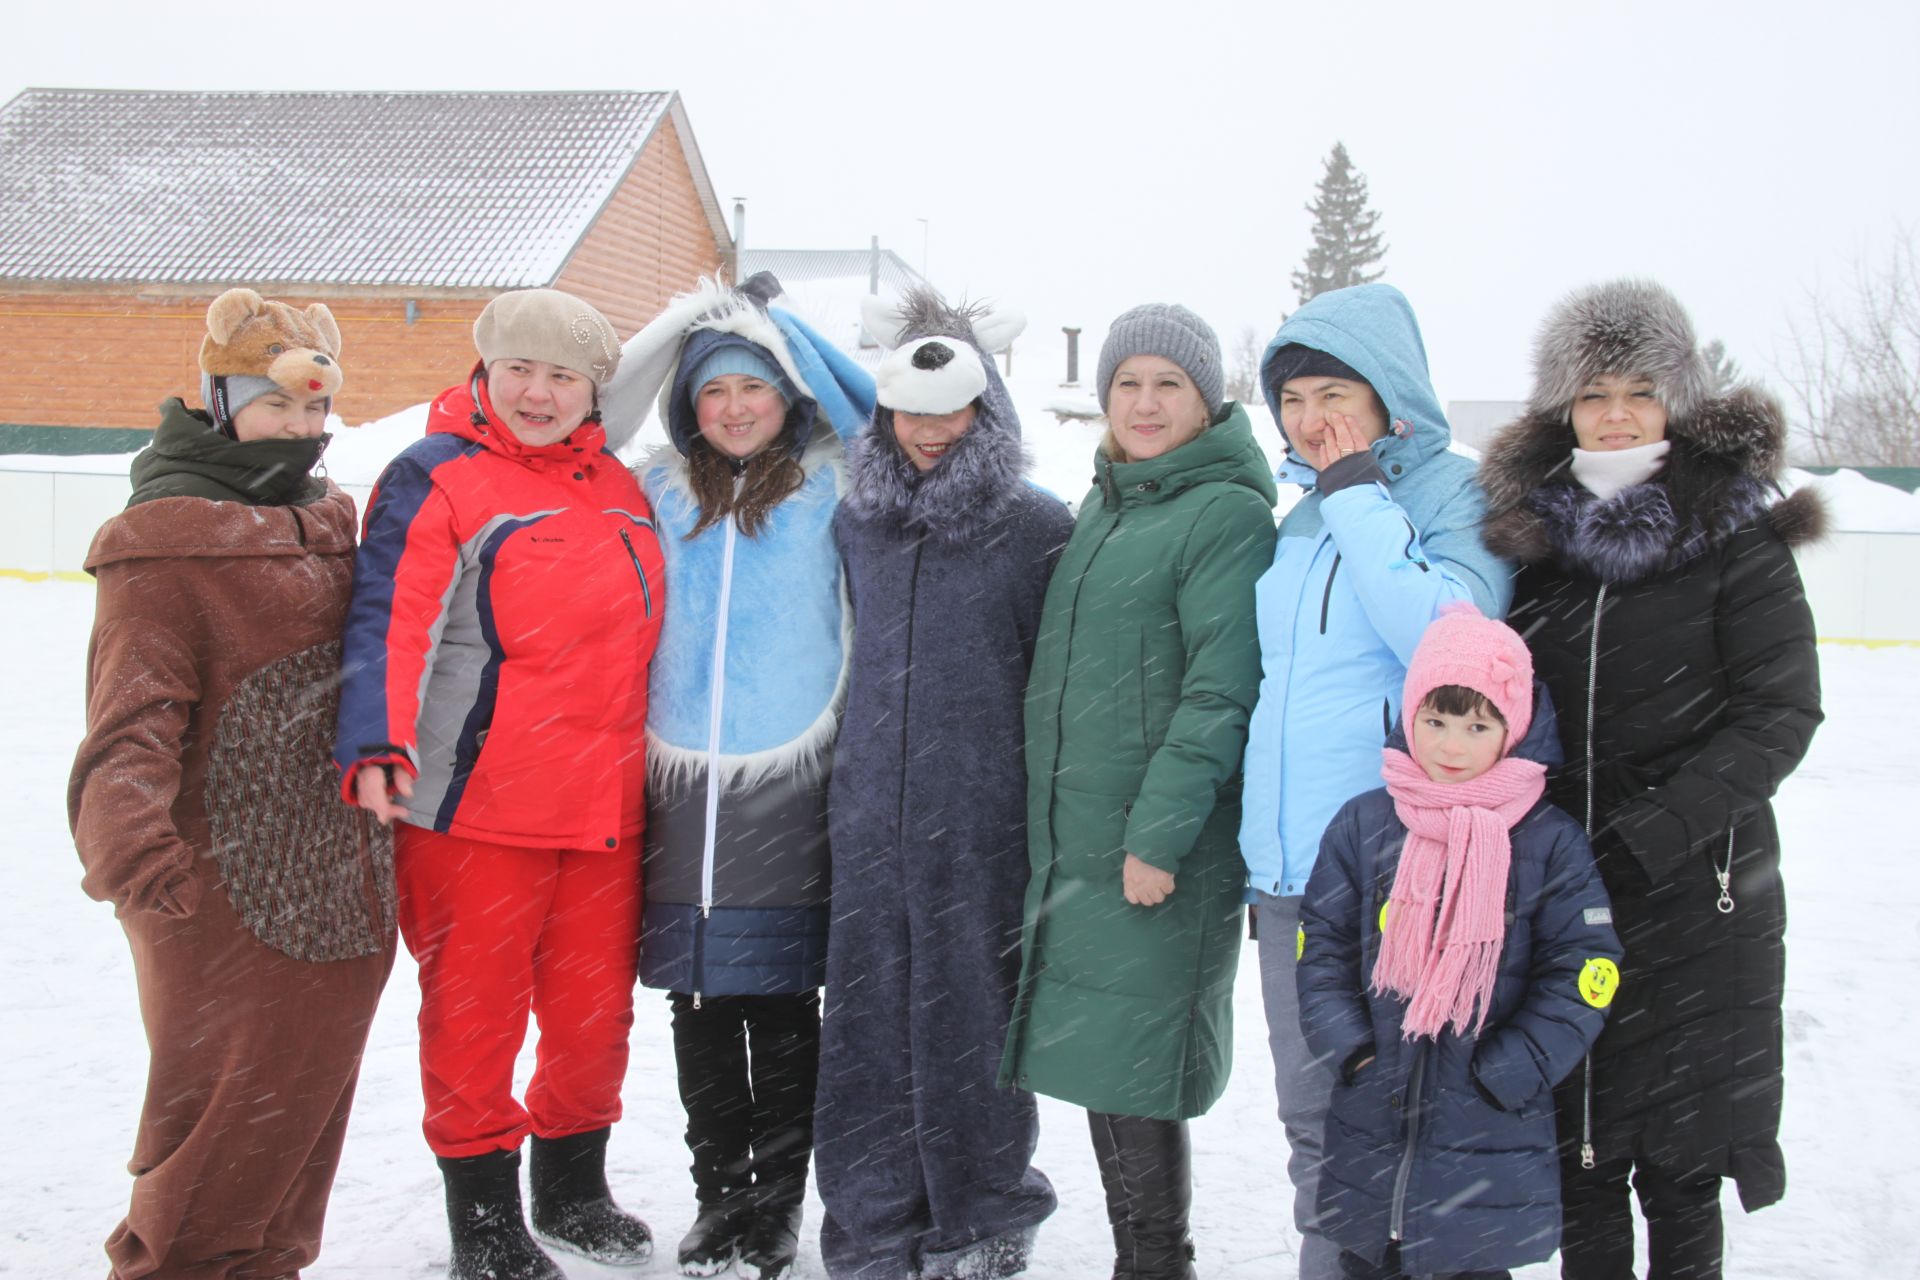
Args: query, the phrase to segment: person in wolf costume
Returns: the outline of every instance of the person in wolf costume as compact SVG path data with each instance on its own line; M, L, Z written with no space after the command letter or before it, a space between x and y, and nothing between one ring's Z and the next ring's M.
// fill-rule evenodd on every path
M846 733L836 746L830 805L833 889L817 1130L823 1257L833 1277L1001 1277L1023 1272L1036 1227L1056 1206L1050 1182L1031 1162L1038 1136L1033 1095L994 1087L1019 969L1021 906L1027 878L1022 702L1048 580L1072 527L1064 505L1027 483L1019 422L991 356L1024 321L1008 312L951 307L929 291L913 291L897 309L869 305L867 330L890 351L879 366L875 415L847 456L848 487L833 527L845 564L855 623Z

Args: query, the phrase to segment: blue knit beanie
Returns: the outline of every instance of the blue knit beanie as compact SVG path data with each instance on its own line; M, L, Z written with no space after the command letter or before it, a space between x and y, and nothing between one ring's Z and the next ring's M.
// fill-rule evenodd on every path
M734 342L720 345L701 361L686 385L694 396L709 382L718 377L734 373L756 378L777 389L785 388L788 380L770 353L759 345Z

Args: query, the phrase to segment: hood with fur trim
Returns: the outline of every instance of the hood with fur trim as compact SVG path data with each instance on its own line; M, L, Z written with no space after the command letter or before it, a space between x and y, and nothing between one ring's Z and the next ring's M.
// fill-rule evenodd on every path
M897 442L892 408L877 405L867 429L847 448L847 489L841 504L857 520L894 520L903 526L919 526L950 545L965 543L1004 514L1016 502L1028 464L1017 415L991 353L1016 336L1025 319L1016 313L979 306L951 306L930 289L910 290L896 307L868 307L867 328L884 347L897 348L931 336L964 342L977 354L986 379L974 421L930 472L920 473Z
M1826 531L1826 508L1814 490L1804 488L1782 499L1779 481L1784 459L1785 421L1778 401L1758 387L1742 386L1725 397L1704 400L1690 417L1671 416L1667 428L1672 447L1659 475L1602 502L1573 479L1570 463L1575 439L1563 404L1536 410L1504 429L1487 451L1478 474L1489 505L1483 538L1494 553L1520 564L1550 562L1611 584L1635 582L1676 568L1725 544L1737 530L1762 518L1791 547L1819 539Z

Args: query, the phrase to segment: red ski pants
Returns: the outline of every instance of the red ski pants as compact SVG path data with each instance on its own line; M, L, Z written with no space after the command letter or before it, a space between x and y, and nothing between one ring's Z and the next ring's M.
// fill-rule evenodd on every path
M455 1159L519 1146L528 1132L550 1139L607 1127L621 1115L620 1091L628 1060L641 908L641 845L637 835L613 850L531 849L454 837L397 823L395 857L400 931L418 965L421 994L419 1025L426 1142L436 1155ZM513 1096L513 1073L531 1010L539 1025L536 1064L522 1104Z

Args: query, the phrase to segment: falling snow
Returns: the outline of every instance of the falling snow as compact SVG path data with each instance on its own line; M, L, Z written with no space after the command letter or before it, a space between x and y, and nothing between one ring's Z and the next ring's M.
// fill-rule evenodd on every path
M1788 1196L1783 1204L1746 1218L1728 1192L1729 1273L1743 1277L1916 1276L1909 1241L1920 1228L1920 1165L1911 1150L1920 1110L1919 1034L1889 993L1920 966L1920 833L1894 801L1913 792L1906 751L1920 714L1920 650L1827 646L1821 649L1829 719L1779 800L1791 914L1786 1002ZM0 934L0 963L10 977L0 997L0 1080L24 1121L0 1177L0 1202L12 1208L0 1273L45 1277L99 1274L101 1242L126 1206L126 1167L146 1063L127 948L108 908L84 898L63 811L67 769L81 732L83 660L93 595L84 584L0 581L0 661L13 674L3 699L0 786L9 818L0 854L13 870L13 927ZM438 1173L420 1135L413 967L403 952L374 1027L321 1256L308 1280L433 1280L444 1275L447 1248ZM1296 1238L1286 1221L1285 1145L1275 1115L1254 951L1245 950L1237 992L1236 1069L1224 1100L1195 1124L1195 1225L1203 1275L1266 1280L1289 1273ZM616 1195L670 1243L691 1223L693 1207L664 998L640 992L623 1122L614 1129L609 1168ZM1056 1182L1062 1207L1042 1229L1032 1271L1033 1280L1085 1280L1110 1258L1102 1198L1081 1113L1044 1099L1039 1164ZM800 1273L818 1277L818 1201L810 1198ZM623 1275L569 1258L561 1262L575 1280ZM642 1275L672 1275L671 1250L662 1250ZM1553 1275L1545 1265L1518 1273L1527 1280Z

